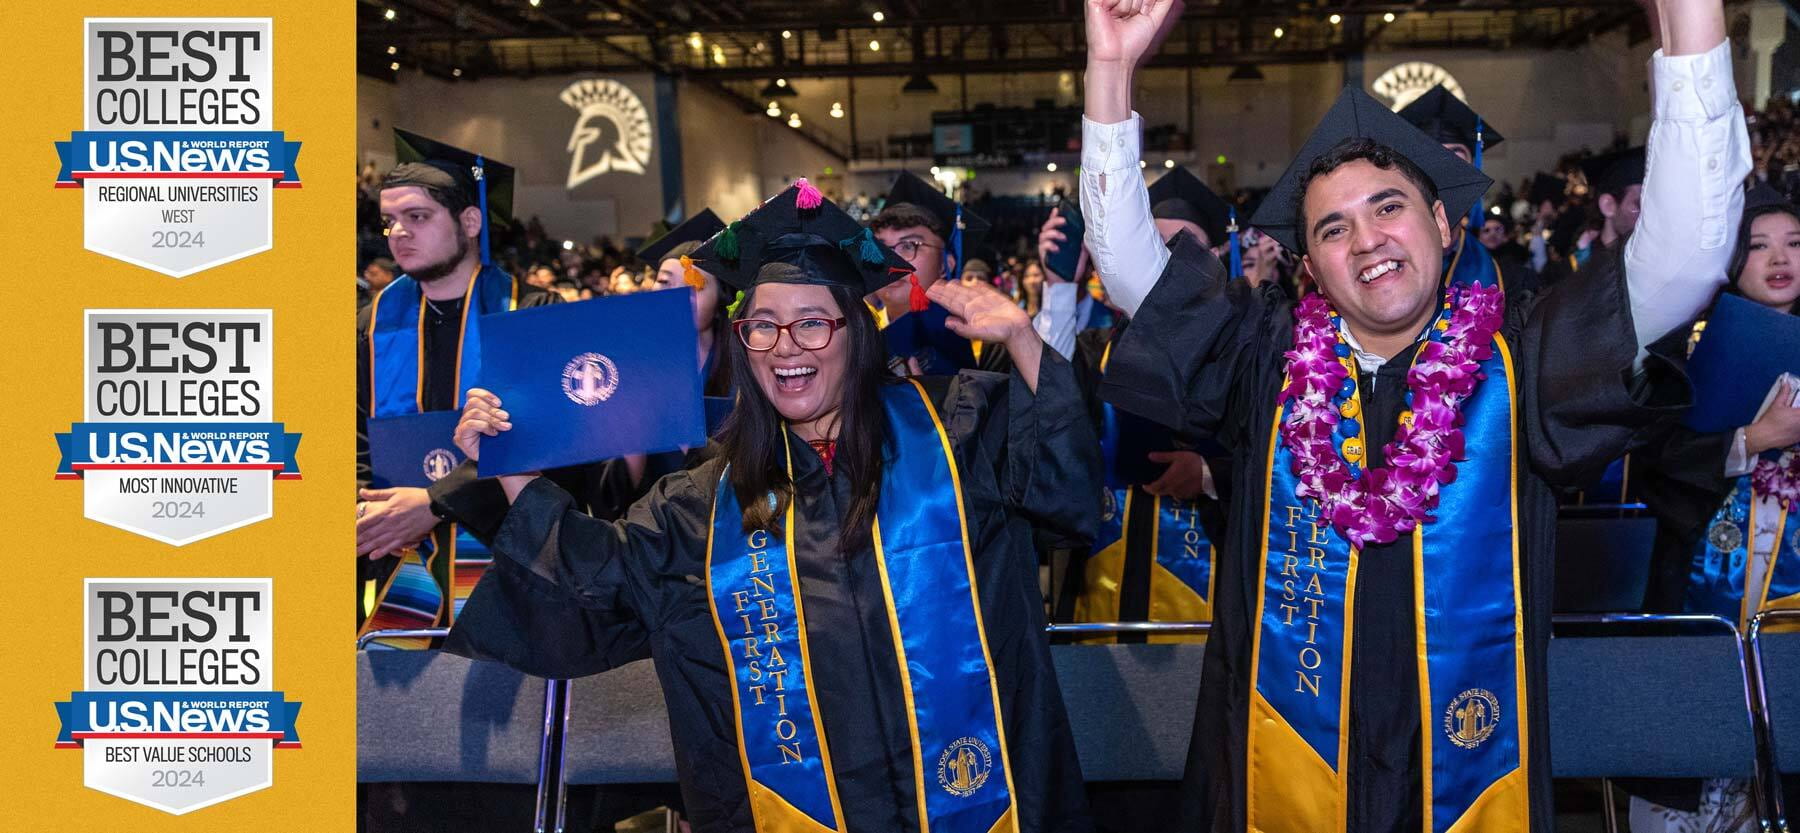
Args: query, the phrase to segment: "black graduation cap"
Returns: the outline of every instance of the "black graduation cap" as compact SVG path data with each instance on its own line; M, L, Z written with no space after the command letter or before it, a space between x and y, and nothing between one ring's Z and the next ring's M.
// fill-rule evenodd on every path
M492 262L489 243L490 231L495 226L510 227L511 223L516 172L511 166L469 151L401 129L394 128L397 163L422 163L447 173L467 196L470 203L482 209L484 218L480 239L483 264Z
M904 203L914 205L936 218L944 230L947 249L957 256L958 269L970 257L969 253L979 252L991 229L990 222L953 200L936 186L912 173L903 171L897 176L886 197L885 208Z
M1539 172L1534 176L1528 195L1528 199L1534 210L1546 200L1551 201L1553 205L1560 206L1565 202L1567 183L1565 178Z
M1643 184L1647 162L1646 150L1643 146L1629 149L1592 157L1582 161L1580 165L1588 184L1589 192L1594 195L1605 194L1619 196L1630 186Z
M682 244L704 242L727 227L725 223L709 208L701 211L654 240L647 243L638 250L639 259L654 267L667 258L671 251Z
M1784 207L1793 210L1790 201L1782 192L1765 182L1759 182L1748 189L1745 198L1744 214L1747 218L1752 211L1773 207Z
M1193 223L1205 231L1210 246L1223 245L1226 241L1231 218L1231 206L1185 167L1176 167L1163 175L1147 189L1154 219L1180 220Z
M1301 182L1315 160L1348 140L1366 138L1380 143L1413 161L1433 182L1452 222L1466 216L1474 203L1492 185L1492 180L1356 87L1345 88L1258 209L1251 223L1292 251L1299 253Z
M747 290L760 283L791 283L847 286L860 295L872 293L911 271L909 264L875 238L871 232L823 196L803 178L708 240L691 257L695 263L735 290Z
M1461 144L1472 150L1491 150L1503 141L1503 136L1440 83L1397 112L1399 116L1441 144Z

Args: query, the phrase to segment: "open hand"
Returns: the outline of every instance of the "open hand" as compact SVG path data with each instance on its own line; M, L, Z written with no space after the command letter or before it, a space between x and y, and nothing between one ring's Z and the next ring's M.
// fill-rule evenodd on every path
M397 553L422 541L438 523L438 519L431 509L430 497L425 489L412 487L360 490L356 528L358 554L373 559Z
M993 343L1004 343L1025 332L1032 332L1030 318L1013 300L994 289L983 286L964 286L959 282L939 281L926 290L928 298L950 312L946 327L963 338Z

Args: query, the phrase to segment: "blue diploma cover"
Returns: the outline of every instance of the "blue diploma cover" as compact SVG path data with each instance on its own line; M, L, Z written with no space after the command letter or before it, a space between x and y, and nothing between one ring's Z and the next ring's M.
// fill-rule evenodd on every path
M1734 295L1720 295L1687 367L1693 383L1695 403L1684 420L1689 428L1701 433L1727 432L1752 423L1782 372L1800 373L1800 316L1781 313Z
M453 433L460 416L460 410L446 410L369 420L368 428L372 473L371 486L375 488L406 487L425 487L447 474L465 459L453 442Z
M702 400L702 381L696 359L697 339L689 291L655 291L483 316L481 323L481 386L497 394L514 427L496 437L482 437L479 471L483 477L588 463L635 453L656 453L704 444L707 429Z

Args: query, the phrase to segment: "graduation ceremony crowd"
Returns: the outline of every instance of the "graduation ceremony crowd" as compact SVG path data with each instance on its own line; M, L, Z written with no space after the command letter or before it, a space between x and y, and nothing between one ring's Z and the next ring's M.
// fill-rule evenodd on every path
M1561 506L1642 502L1658 524L1643 612L1718 614L1741 626L1758 611L1800 603L1800 390L1778 382L1755 417L1715 432L1690 427L1696 385L1687 370L1710 316L1741 307L1730 345L1781 344L1800 311L1800 119L1781 101L1747 117L1734 80L1721 0L1655 0L1648 143L1579 149L1526 182L1493 183L1478 164L1505 131L1440 86L1396 113L1353 86L1343 90L1273 189L1220 196L1187 170L1143 171L1133 78L1181 8L1170 0L1086 0L1087 63L1079 193L1048 210L1035 234L997 239L988 220L926 179L903 172L885 195L837 201L800 179L742 218L697 211L633 251L554 238L535 221L508 223L510 170L426 138L401 133L397 167L363 173L359 209L357 604L359 633L448 626L445 638L378 638L377 647L445 650L551 679L581 677L652 657L670 718L680 791L648 789L634 800L679 808L685 829L707 833L797 831L1553 831L1546 674L1556 571L1583 570L1556 548ZM479 315L657 289L691 293L704 394L731 405L706 446L485 479L475 473L483 441L514 429L512 413L468 368ZM1207 634L1086 634L1084 642L1204 641L1198 703L1184 780L1119 789L1084 781L1051 656L1047 622L1210 622ZM1625 782L1631 831L1759 830L1747 780ZM364 785L359 813L368 830L489 828L478 785ZM383 420L443 411L461 461L420 488L383 485L375 472ZM1775 358L1800 375L1800 354Z

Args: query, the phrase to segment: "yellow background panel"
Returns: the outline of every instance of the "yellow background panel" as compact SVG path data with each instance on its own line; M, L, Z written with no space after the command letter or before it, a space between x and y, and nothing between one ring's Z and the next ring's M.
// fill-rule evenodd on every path
M6 275L0 282L0 484L0 534L6 556L0 586L0 826L4 830L111 829L135 831L350 831L354 825L353 556L353 344L354 4L348 0L321 2L68 1L9 3L5 13L8 47L1 51L0 231ZM273 127L303 144L297 163L304 187L274 192L274 249L179 280L83 250L82 192L52 187L59 164L52 143L82 128L82 17L272 17L274 29ZM82 418L82 310L106 308L269 308L274 310L274 416L303 435L298 458L304 479L276 483L274 518L178 548L85 520L80 483L52 479L59 455L52 435ZM303 748L275 752L274 787L176 817L82 787L82 753L52 748L59 724L52 704L82 686L81 615L84 577L271 577L274 590L273 688L304 704L297 724Z

